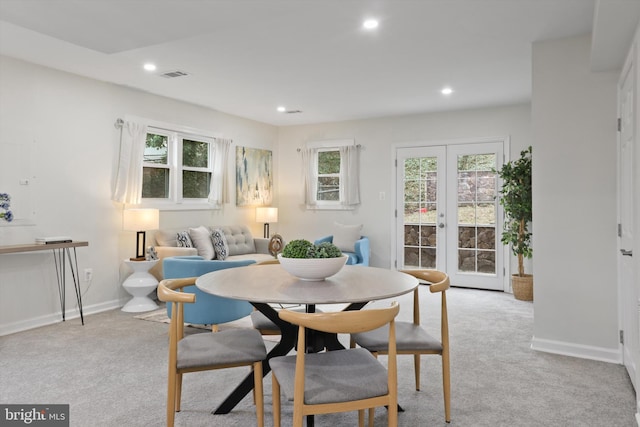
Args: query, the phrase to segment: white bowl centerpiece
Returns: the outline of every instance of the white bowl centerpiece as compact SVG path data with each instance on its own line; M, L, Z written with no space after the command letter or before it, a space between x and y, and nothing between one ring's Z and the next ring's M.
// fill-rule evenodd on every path
M288 273L302 280L309 281L321 281L339 272L346 263L348 256L343 254L336 246L329 242L325 242L315 245L307 240L299 239L288 243L278 257L280 264Z

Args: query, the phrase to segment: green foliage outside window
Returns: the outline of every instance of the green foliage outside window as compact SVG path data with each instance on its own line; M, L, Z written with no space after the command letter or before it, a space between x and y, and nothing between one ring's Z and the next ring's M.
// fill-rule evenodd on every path
M211 173L197 169L209 169L210 143L186 139L182 139L182 198L200 199L207 198L210 190ZM157 198L166 199L170 197L169 193L171 172L168 167L169 139L166 135L147 133L144 154L144 163L158 164L158 167L143 167L143 181L142 198Z
M317 200L328 201L338 201L340 196L339 192L340 180L339 176L340 170L340 153L336 150L330 151L322 151L318 152L318 177Z

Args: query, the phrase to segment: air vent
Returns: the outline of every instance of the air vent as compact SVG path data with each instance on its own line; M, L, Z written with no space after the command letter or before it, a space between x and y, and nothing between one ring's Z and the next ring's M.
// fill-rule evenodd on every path
M287 114L295 114L302 113L302 111L300 110L289 110L284 112Z
M160 74L162 77L169 78L175 78L179 77L188 76L189 74L183 71L177 70L173 70L175 71L171 71Z

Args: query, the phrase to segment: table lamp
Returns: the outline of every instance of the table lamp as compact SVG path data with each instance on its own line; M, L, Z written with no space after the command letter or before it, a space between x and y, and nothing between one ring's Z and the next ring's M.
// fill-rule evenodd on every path
M127 231L136 231L136 256L129 259L133 261L144 261L146 258L145 254L146 240L146 231L160 228L159 227L159 209L128 209L123 211L123 228Z
M256 207L256 222L264 223L264 238L269 238L269 223L277 223L278 219L278 208L274 207Z

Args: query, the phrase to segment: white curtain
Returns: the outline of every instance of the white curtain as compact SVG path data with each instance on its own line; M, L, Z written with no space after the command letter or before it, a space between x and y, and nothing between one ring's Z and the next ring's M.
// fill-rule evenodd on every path
M340 179L342 198L342 205L349 206L360 204L359 187L359 147L356 145L349 145L340 147L341 168Z
M114 184L112 195L112 200L118 202L128 204L139 204L141 201L143 172L142 168L147 129L145 124L126 121L122 124L120 139L120 149L118 161L116 169Z
M210 191L208 197L209 201L218 207L229 201L228 190L228 173L227 162L229 150L232 143L232 139L215 138L215 150L213 160L213 172L211 176Z
M315 161L317 149L306 148L301 150L302 154L302 169L303 175L305 204L308 206L315 206L316 204L317 178Z

